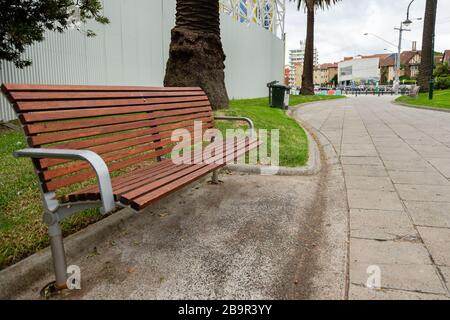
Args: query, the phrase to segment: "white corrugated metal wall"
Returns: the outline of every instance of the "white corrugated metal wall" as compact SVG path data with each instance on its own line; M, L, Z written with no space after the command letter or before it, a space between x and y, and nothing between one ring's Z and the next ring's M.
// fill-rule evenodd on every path
M162 86L170 41L170 31L174 25L175 13L175 0L104 0L104 13L112 22L105 26L91 23L86 27L95 30L97 36L89 39L77 31L68 31L62 34L48 33L45 41L34 45L26 51L33 61L33 66L21 70L16 68L13 64L2 62L0 70L0 82L56 84L93 84ZM284 43L268 31L255 25L248 26L234 21L228 16L222 15L221 27L224 49L227 56L226 65L226 83L230 98L248 98L265 96L267 91L266 83L273 80L283 81ZM8 121L14 119L15 115L10 105L2 95L0 99L0 121Z

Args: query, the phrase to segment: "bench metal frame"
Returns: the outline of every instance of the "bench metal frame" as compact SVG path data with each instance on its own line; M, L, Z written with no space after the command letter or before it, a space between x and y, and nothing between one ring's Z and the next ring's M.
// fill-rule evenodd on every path
M93 151L85 150L59 149L37 148L27 148L14 152L14 157L28 157L33 159L46 158L76 160L80 160L88 162L96 173L98 183L101 196L101 201L82 201L65 203L61 204L57 199L55 192L44 192L41 186L41 191L44 208L43 221L48 227L48 231L55 275L55 289L60 290L67 288L67 265L62 233L60 223L63 219L84 210L94 208L100 208L101 214L105 215L113 212L119 208L128 207L120 203L115 201L113 192L111 179L107 165L101 157ZM251 119L244 117L220 116L215 116L214 120L237 121L244 121L248 124L250 132L250 137L255 137L255 126ZM212 183L219 183L218 174L218 170L212 171Z

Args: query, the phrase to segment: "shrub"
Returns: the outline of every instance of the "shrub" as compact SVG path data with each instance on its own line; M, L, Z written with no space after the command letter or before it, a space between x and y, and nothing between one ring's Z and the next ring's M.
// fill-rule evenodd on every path
M441 90L445 89L449 89L450 87L450 76L445 76L447 77L440 77L436 78L435 84L435 88L437 89L441 89Z

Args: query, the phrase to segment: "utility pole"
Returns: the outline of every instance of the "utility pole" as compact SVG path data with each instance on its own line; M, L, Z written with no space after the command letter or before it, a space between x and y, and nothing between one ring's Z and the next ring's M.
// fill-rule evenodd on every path
M401 61L402 39L403 32L406 31L410 31L412 30L403 28L404 23L402 20L400 23L400 28L396 28L394 29L399 31L399 36L398 51L396 61L396 74L394 87L397 95L399 92L400 81Z
M432 0L435 1L433 16L433 24L432 43L431 50L432 64L432 68L431 77L429 83L429 100L433 100L434 92L434 76L433 76L435 65L435 56L434 52L435 46L435 31L437 12L437 0Z

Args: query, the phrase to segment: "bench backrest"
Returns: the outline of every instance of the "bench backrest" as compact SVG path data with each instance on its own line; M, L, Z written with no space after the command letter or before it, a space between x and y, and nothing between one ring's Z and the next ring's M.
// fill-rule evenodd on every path
M174 144L170 140L173 129L185 128L192 132L194 128L194 121L202 120L204 130L213 127L213 117L210 104L204 92L199 88L129 87L107 86L39 85L4 84L2 90L12 104L23 127L29 146L35 148L84 149L91 150L101 155L107 164L110 171L123 170L150 160L154 160L171 152ZM33 161L45 193L59 188L82 182L96 176L87 163L57 159L40 159Z
M417 97L419 93L420 89L420 86L414 86L411 91L409 95L409 96L413 97Z

